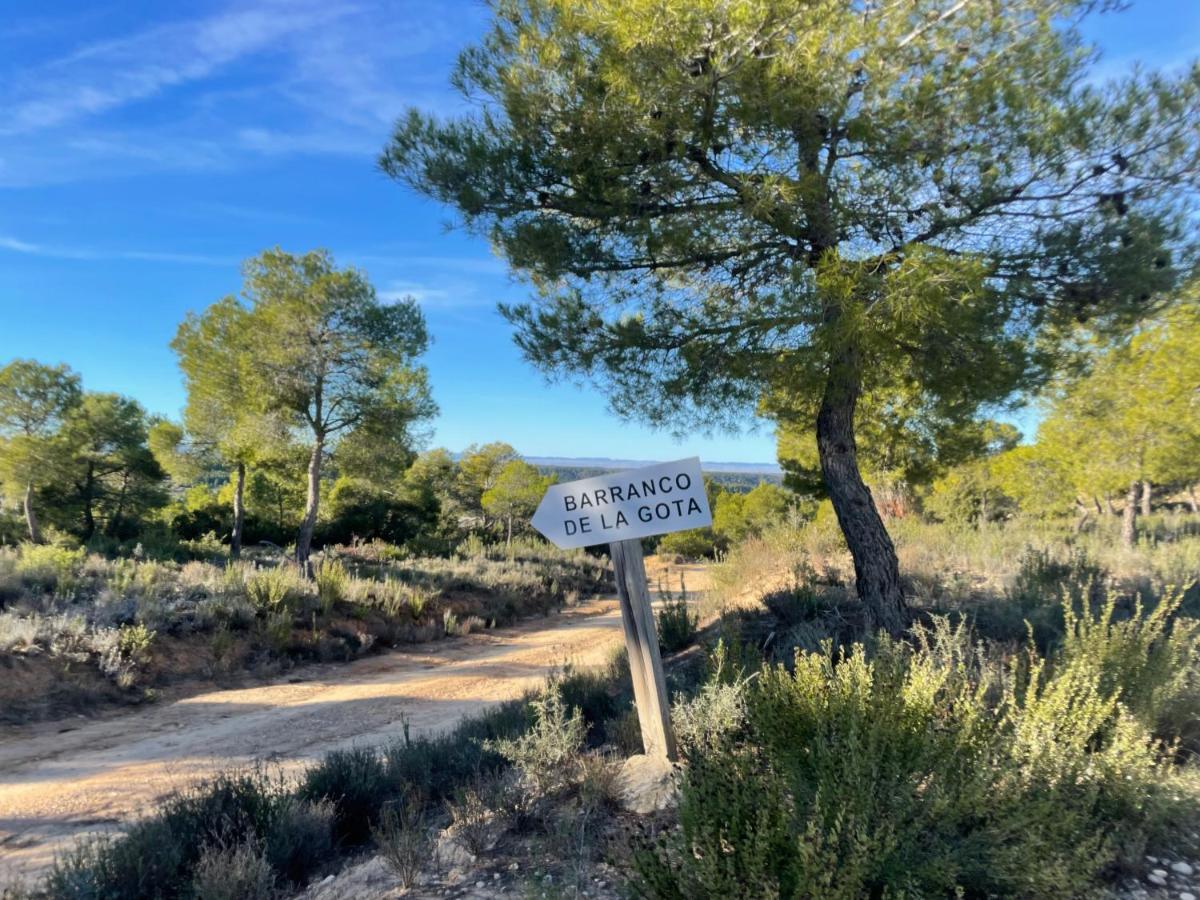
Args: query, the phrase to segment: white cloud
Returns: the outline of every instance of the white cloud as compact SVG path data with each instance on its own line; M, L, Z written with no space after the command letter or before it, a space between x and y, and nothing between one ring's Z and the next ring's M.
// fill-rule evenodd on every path
M359 157L369 166L383 145L396 116L409 105L448 111L458 103L447 85L448 62L485 12L483 7L449 18L438 5L409 0L363 0L331 3L320 0L241 0L214 14L155 24L20 68L0 63L0 189L166 171L230 170L284 155L334 155ZM187 7L164 4L152 8L168 13Z
M0 236L0 248L26 254L40 254L41 248L37 245L22 241L13 238Z
M270 7L231 10L212 17L151 28L123 38L93 44L37 68L11 84L5 102L10 112L0 127L0 135L16 135L50 129L152 97L175 86L202 79L241 58L263 50L292 34L329 23L333 19L352 11L352 7L332 4L284 10Z
M0 236L0 249L26 255L67 260L95 261L116 260L128 260L196 265L226 266L238 264L236 259L204 254L168 251L144 250L103 249L88 247L69 247L38 244L6 236Z

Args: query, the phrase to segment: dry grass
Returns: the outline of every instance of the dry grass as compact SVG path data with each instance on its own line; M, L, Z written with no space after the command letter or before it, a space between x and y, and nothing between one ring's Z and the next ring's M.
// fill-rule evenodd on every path
M376 648L460 635L546 613L607 587L607 560L524 541L503 554L492 548L467 547L464 554L449 558L400 559L377 544L319 558L312 580L284 559L259 555L244 562L221 565L195 561L182 564L134 559L112 559L67 548L24 544L0 549L0 655L35 660L39 666L73 667L72 679L59 679L86 689L86 674L111 681L135 700L149 684L148 670L169 678L175 643L209 644L212 671L227 672L250 661L347 660ZM57 713L45 705L10 702L2 714L11 721Z

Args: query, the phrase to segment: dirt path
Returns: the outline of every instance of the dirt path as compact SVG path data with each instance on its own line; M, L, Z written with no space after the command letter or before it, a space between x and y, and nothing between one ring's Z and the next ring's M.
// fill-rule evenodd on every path
M115 828L152 811L158 798L180 787L229 768L264 761L292 772L336 747L381 744L402 734L405 721L414 735L447 729L463 717L534 688L564 662L583 667L603 663L621 639L621 623L614 599L594 600L556 616L448 642L397 651L341 665L317 665L294 671L287 680L248 688L201 693L164 705L98 720L7 730L0 739L0 887L8 877L34 875L46 869L53 857L83 835ZM689 566L688 589L703 578L703 571Z

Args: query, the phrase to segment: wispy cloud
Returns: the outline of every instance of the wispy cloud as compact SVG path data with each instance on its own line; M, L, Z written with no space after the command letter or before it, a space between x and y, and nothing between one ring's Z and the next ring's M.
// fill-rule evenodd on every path
M162 171L203 171L228 169L283 155L345 155L362 157L368 165L383 143L396 116L409 104L445 110L456 102L446 86L446 66L463 37L463 16L446 17L437 5L410 0L356 0L332 3L321 0L241 0L207 16L168 20L38 60L5 63L2 31L0 44L0 187L16 187ZM164 4L155 8L169 12L188 8Z
M322 25L352 11L354 7L332 4L283 10L269 6L228 11L211 17L151 28L123 38L96 43L45 64L14 84L8 97L9 115L0 128L0 135L22 134L62 125L157 95L170 88L202 79L249 54L256 53L289 36Z
M0 236L0 249L20 254L57 259L87 261L126 260L171 263L191 265L228 266L238 263L235 258L183 252L131 249L105 249L89 247L55 246L34 243L7 236Z

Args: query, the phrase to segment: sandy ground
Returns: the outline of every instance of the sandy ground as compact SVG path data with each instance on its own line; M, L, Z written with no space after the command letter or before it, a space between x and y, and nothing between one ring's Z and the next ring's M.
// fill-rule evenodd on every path
M80 836L116 828L150 812L161 796L225 769L265 762L289 774L335 747L382 744L401 735L406 721L413 736L447 729L464 716L521 694L567 663L581 667L604 663L621 640L621 624L615 599L596 599L555 616L446 642L407 649L339 665L316 665L295 670L279 682L232 690L215 690L130 713L4 730L0 737L0 879L37 875ZM652 587L661 579L678 591L680 567L647 566ZM688 592L703 588L704 570L686 566Z

